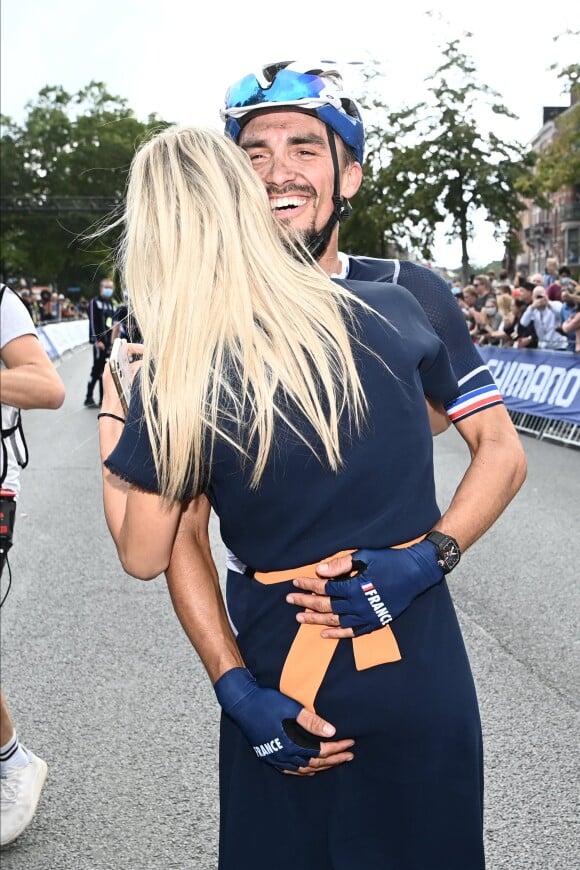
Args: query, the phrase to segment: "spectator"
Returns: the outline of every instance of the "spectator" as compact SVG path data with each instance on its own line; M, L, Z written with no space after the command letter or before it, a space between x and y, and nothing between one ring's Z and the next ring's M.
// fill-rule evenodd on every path
M20 298L34 323L35 317L35 311L30 291L27 287L23 287L18 291L16 291L20 297Z
M491 294L486 298L484 306L479 314L472 336L475 342L480 345L490 344L499 345L503 332L499 332L502 321L502 317L499 312L495 295Z
M563 285L564 303L560 312L562 320L561 324L561 328L567 340L567 350L578 353L580 353L580 285L571 283L570 285Z
M463 313L466 321L467 326L470 331L475 325L476 321L475 319L477 312L475 308L475 304L478 298L478 294L473 285L468 284L463 289L461 296L456 296L457 302Z
M543 285L546 290L548 290L549 286L556 282L558 277L558 260L554 257L548 257L546 260L545 272L543 276Z
M538 349L565 350L567 346L567 339L556 330L559 325L558 313L551 307L545 288L538 285L533 291L532 303L525 310L520 321L521 326L526 327L533 323L538 340Z
M89 306L89 335L90 341L93 346L93 362L88 383L84 406L91 408L98 407L93 397L94 389L98 383L99 389L99 405L101 404L103 395L102 378L104 368L110 352L112 341L112 329L114 310L112 298L114 294L114 285L110 278L100 280L99 295L91 299Z
M564 265L558 271L558 275L551 284L547 287L547 294L550 301L562 301L562 286L564 281L571 281L571 276L570 269Z
M503 325L504 338L500 341L503 346L528 347L533 343L537 347L537 338L532 324L527 330L520 328L519 323L522 315L527 306L526 302L518 297L513 297L510 312L504 316Z
M502 269L499 274L499 278L498 280L500 285L503 284L509 285L511 290L511 285L509 279L509 273L507 269Z
M52 307L52 296L51 291L47 289L43 289L40 293L40 303L38 311L38 317L39 323L51 322L54 318Z
M519 287L519 293L518 298L522 304L516 308L516 324L515 328L517 333L515 339L516 346L520 348L528 348L533 349L538 347L538 340L533 321L524 327L521 322L521 318L525 310L532 304L533 298L533 292L536 286L529 281L522 281Z
M503 297L511 301L512 293L512 286L508 283L500 283L496 289L496 295L498 298ZM508 307L506 303L506 311Z
M495 290L497 286L497 279L495 271L491 270L487 271L487 275L490 285L491 290Z
M481 275L476 275L473 281L473 286L475 289L478 297L474 306L477 311L481 311L485 304L485 301L492 291L491 281L487 275L479 274Z
M529 281L530 282L535 285L544 287L543 286L543 275L539 273L535 273L530 276Z
M506 322L511 324L511 318L514 300L510 294L504 293L500 293L496 296L498 311L501 317L501 321L498 327L494 332L493 337L498 339L498 343L502 346L511 346L512 341L509 335L506 331Z
M18 296L8 288L0 287L0 367L2 459L0 482L2 489L2 513L4 518L0 532L0 575L6 565L9 572L8 553L11 546L16 503L20 490L20 468L26 464L26 449L22 437L19 408L59 408L64 399L64 387L54 367L39 342L33 322ZM19 742L4 694L0 692L0 809L1 815L0 840L2 847L14 841L32 821L47 772L46 762L38 757Z

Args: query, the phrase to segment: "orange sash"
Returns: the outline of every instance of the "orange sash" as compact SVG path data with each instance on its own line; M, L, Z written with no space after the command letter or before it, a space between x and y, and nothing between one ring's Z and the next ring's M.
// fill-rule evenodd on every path
M280 679L280 691L301 703L309 710L314 711L314 702L340 639L320 637L324 627L319 625L301 624L288 653ZM360 671L381 664L399 661L401 656L397 642L390 626L389 625L367 634L352 638L353 650L356 669ZM254 579L266 585L287 581L297 577L317 578L316 568L319 563L283 571L263 572L255 572ZM402 548L411 546L424 538L421 537L393 548ZM336 554L328 560L351 554L356 550L346 550Z

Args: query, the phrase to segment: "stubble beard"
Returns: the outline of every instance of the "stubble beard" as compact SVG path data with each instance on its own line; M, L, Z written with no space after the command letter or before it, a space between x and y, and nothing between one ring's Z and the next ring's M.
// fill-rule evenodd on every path
M295 227L289 219L285 219L275 218L280 231L280 236L284 244L293 256L300 260L304 259L304 250L309 251L311 246L314 244L318 236L314 222L306 229L302 229Z

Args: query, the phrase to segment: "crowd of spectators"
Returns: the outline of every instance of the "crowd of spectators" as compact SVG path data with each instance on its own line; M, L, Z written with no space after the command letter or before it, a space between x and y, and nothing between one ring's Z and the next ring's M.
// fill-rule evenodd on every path
M75 302L61 293L58 293L47 288L30 288L25 285L12 285L11 289L21 297L35 325L40 325L50 322L57 322L88 318L88 300L82 296Z
M567 266L559 267L555 258L548 258L544 274L536 273L528 277L518 274L513 282L508 281L507 272L501 272L497 279L494 272L474 276L470 284L463 286L460 281L451 282L450 287L463 314L473 342L479 345L494 345L504 347L545 349L580 353L580 284L573 279Z
M569 267L559 267L556 258L547 258L544 274L536 273L528 277L518 274L512 283L505 272L475 275L470 284L464 285L458 280L451 282L450 287L465 317L466 325L474 342L479 345L493 345L505 347L565 350L580 353L580 284L572 279ZM12 286L13 290L22 298L36 326L46 323L88 318L89 301L83 295L76 301L46 288L41 289L24 286Z

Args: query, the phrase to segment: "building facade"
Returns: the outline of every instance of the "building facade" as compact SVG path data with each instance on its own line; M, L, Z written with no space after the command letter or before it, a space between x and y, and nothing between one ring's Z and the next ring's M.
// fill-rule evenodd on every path
M544 272L547 257L555 257L561 267L567 265L575 276L580 270L580 177L576 183L549 194L550 208L542 208L530 202L527 209L521 214L522 226L520 237L522 252L516 257L516 270L526 275ZM533 150L539 152L551 144L558 132L556 120L566 113L571 112L578 102L578 90L573 88L570 107L544 107L542 127L531 143Z

